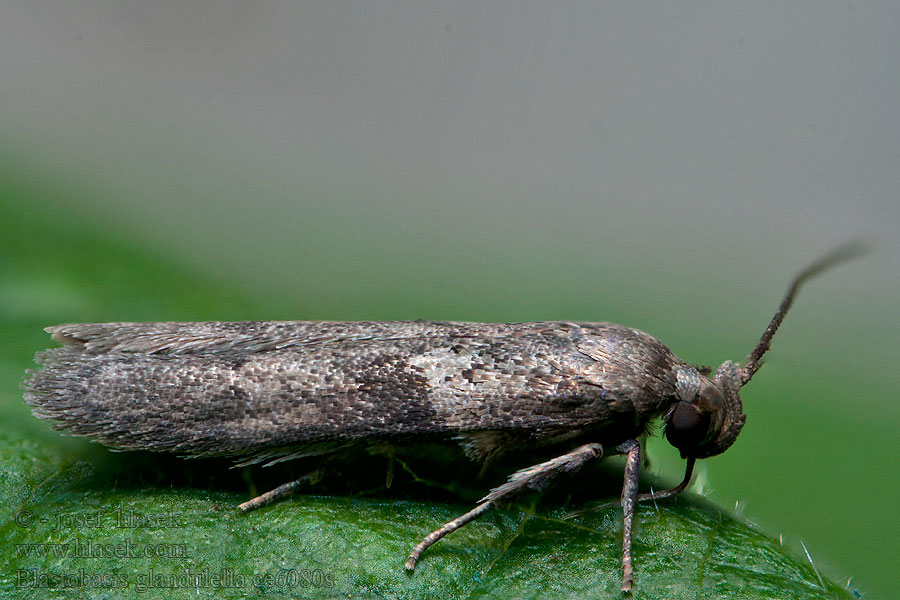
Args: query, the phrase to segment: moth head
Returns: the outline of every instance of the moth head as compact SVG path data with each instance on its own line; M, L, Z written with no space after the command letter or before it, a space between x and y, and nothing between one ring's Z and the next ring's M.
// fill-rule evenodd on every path
M815 275L838 263L860 255L866 251L862 243L854 242L836 249L826 254L795 276L781 304L742 368L729 361L722 363L711 378L688 365L677 368L675 387L677 399L665 416L667 440L686 458L705 458L722 453L734 443L746 420L739 395L739 389L748 383L762 364L762 358L769 348L772 339L792 304L797 292L803 283Z
M680 451L683 457L704 458L720 454L734 443L746 420L738 392L741 380L741 370L730 361L725 361L711 378L702 374L694 367L684 366L677 369L675 387L678 398L665 416L665 434L668 441Z

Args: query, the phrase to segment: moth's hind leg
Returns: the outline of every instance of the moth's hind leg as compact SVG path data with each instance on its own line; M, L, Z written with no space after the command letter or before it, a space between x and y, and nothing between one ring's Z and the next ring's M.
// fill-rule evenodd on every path
M414 569L417 561L426 549L442 538L477 518L492 508L499 502L509 499L518 494L527 490L541 490L553 479L562 473L573 473L589 460L602 456L604 450L600 444L592 443L583 445L564 455L513 473L507 482L490 491L473 510L445 524L424 538L410 554L405 566L410 570Z
M239 505L239 509L245 513L280 499L291 496L301 485L313 483L321 479L322 474L321 470L316 470L297 479L279 486L246 502Z
M342 453L353 452L356 445L352 442L324 442L315 444L309 444L298 447L285 446L272 449L264 449L245 458L238 462L234 467L243 467L260 463L265 467L291 460L312 457L321 457L334 458ZM303 484L315 484L323 478L325 472L324 467L320 467L297 479L279 486L272 490L239 505L239 509L243 512L248 512L255 509L291 495Z

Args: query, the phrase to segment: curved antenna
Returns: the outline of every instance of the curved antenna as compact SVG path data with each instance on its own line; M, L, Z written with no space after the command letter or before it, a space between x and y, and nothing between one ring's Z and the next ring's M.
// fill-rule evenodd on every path
M746 385L761 365L761 359L768 350L772 339L792 304L797 293L802 284L812 277L837 264L863 255L868 251L867 247L861 242L857 240L839 247L829 252L811 264L795 276L777 311L756 346L748 357L747 363L741 370L741 386Z

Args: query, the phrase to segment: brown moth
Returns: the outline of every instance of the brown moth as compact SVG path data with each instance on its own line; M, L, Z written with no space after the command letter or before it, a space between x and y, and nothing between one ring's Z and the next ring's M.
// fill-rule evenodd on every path
M733 444L746 421L738 391L750 381L802 283L826 268L859 252L855 245L828 254L796 276L773 319L742 367L728 360L713 371L683 362L658 340L636 329L607 323L543 322L503 324L448 322L196 322L68 324L46 329L63 346L37 354L40 369L27 375L25 399L37 417L52 421L55 429L91 438L111 448L172 452L191 457L236 456L245 464L319 455L350 444L396 443L428 437L461 443L468 457L485 462L493 456L539 445L561 448L557 458L517 471L505 483L491 490L472 511L452 520L425 537L410 553L405 567L412 570L422 553L436 541L522 491L542 489L551 480L605 454L627 454L622 497L623 514L622 591L630 591L633 582L632 533L636 501L673 496L688 486L695 460L720 454ZM664 421L666 438L687 459L684 480L672 489L653 493L638 494L641 447L637 439L657 417ZM303 481L298 479L240 505L245 512L292 493Z

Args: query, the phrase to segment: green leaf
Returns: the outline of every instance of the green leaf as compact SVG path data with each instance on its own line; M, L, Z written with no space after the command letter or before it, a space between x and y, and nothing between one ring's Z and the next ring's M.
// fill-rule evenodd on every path
M621 515L614 501L621 483L621 463L593 466L544 495L488 514L429 548L412 574L402 567L409 550L429 531L470 509L481 494L522 463L524 456L494 465L480 477L473 465L437 446L365 455L321 465L312 460L262 469L232 469L226 460L187 460L146 453L114 453L84 440L63 437L30 415L17 386L35 351L50 344L42 327L64 321L253 318L255 307L218 282L206 280L180 266L138 250L89 224L22 205L27 193L7 186L0 193L5 212L0 229L0 323L5 334L0 352L0 596L22 598L156 598L217 597L553 598L620 597ZM806 559L793 556L776 541L699 498L689 496L639 506L634 550L637 598L850 598L848 591L820 577ZM322 465L324 477L305 494L243 515L235 508L240 501Z

